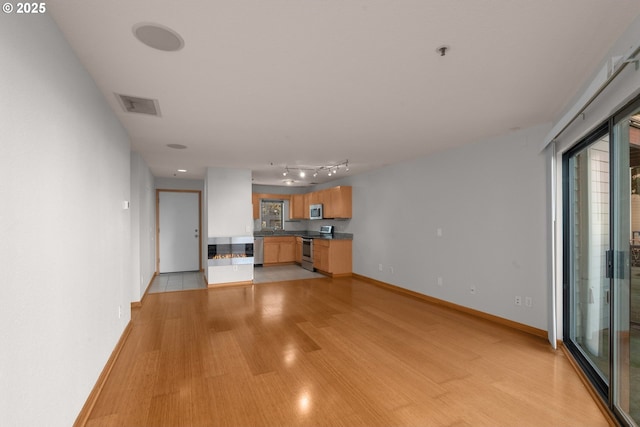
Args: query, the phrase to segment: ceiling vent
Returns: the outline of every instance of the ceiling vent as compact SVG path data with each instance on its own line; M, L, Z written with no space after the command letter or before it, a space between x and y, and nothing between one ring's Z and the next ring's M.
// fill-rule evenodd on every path
M149 99L125 95L119 94L115 94L122 108L127 112L134 113L138 113L150 115L155 116L160 116L160 111L158 101L154 99Z

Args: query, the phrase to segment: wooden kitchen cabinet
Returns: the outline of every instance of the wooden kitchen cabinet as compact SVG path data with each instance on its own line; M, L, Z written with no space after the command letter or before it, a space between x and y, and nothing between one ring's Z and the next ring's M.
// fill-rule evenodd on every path
M341 219L347 219L352 217L352 186L338 186L327 189L323 197L325 201L323 215L326 218Z
M320 200L320 192L318 191L313 191L315 192L308 193L309 206L310 205L322 203Z
M300 237L296 237L295 240L296 241L295 246L295 262L299 264L303 263L302 262L302 238Z
M252 199L253 215L253 219L259 219L260 217L260 201L259 194L257 193L252 193Z
M313 266L315 269L330 273L329 264L329 240L318 239L314 239L313 244Z
M303 196L303 218L306 219L310 219L310 208L309 210L310 202L310 193L305 193Z
M277 200L289 200L289 219L309 219L309 206L315 204L323 204L323 217L329 219L347 219L352 217L352 186L337 186L331 188L303 194L291 194L293 195L252 193L253 215L254 219L260 219L260 202L262 199Z
M292 263L295 262L295 250L296 242L294 236L280 236L276 237L265 237L263 249L264 251L264 256L263 265L274 264Z
M352 240L347 240L313 239L313 258L314 268L333 277L340 276L348 276L352 274Z
M305 194L293 194L290 199L289 210L289 219L304 219L305 217L304 202ZM308 211L307 216L308 218Z
M278 240L273 240L276 238L265 237L263 245L263 265L269 264L273 264L278 263L279 251L279 246L280 244Z

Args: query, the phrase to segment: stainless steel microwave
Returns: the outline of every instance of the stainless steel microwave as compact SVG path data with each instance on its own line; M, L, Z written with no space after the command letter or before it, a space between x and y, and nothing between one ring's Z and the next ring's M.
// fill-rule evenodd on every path
M312 204L314 205L310 205L310 213L309 217L311 220L318 219L323 219L323 205L321 204Z

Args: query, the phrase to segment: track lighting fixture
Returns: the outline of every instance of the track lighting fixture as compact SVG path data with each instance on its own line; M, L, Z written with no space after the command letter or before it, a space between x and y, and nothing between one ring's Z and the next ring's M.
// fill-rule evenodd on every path
M327 176L331 176L335 175L339 172L342 167L344 171L350 171L349 167L348 160L347 160L334 164L330 164L318 166L302 167L292 167L286 166L282 174L285 177L289 176L291 171L297 172L300 178L304 178L307 176L307 172L313 172L313 177L317 177L320 172L326 172Z

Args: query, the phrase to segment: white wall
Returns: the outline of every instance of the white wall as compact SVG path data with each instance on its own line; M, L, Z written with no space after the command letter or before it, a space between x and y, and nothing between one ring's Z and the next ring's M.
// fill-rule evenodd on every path
M130 146L128 137L51 19L46 15L13 15L0 14L0 118L0 270L3 276L0 290L0 424L10 426L67 426L72 425L130 318L131 276L130 210L123 210L123 201L130 199Z
M132 290L132 301L139 302L150 283L155 271L156 261L155 232L155 197L154 178L146 164L139 153L131 152L131 234Z
M195 190L204 191L204 181L202 180L189 179L173 178L162 178L159 177L155 178L155 187L159 189L184 190Z
M247 169L207 168L206 185L207 191L208 237L217 237L251 236L253 232L253 221L252 200L251 171Z
M355 273L541 329L547 330L547 248L546 161L544 153L538 153L541 142L551 126L543 125L505 136L438 153L428 157L390 166L368 173L332 182L331 185L353 185L353 217L342 230L353 234L353 265ZM523 296L523 306L516 306L513 299L517 296ZM524 299L527 295L532 298L533 307L525 307ZM442 277L443 285L438 287L437 277ZM442 237L437 236L437 229L442 229ZM476 294L470 292L471 286L475 286Z

